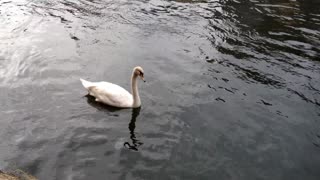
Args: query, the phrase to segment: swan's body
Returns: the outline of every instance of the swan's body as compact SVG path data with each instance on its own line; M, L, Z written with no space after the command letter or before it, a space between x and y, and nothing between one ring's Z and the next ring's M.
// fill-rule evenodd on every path
M141 105L141 101L139 95L137 84L137 78L140 77L143 79L144 75L143 70L141 67L135 67L132 74L131 81L132 90L132 94L131 95L128 91L121 87L115 84L108 82L91 82L81 79L82 85L88 90L89 94L90 95L95 97L97 102L100 102L108 105L117 107L122 108L133 108L140 107Z

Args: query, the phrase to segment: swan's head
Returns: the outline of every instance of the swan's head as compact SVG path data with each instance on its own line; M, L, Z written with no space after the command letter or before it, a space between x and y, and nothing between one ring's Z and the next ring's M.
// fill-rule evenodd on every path
M144 77L144 72L142 68L143 67L138 66L136 67L135 67L133 71L134 75L134 76L139 77L145 82Z

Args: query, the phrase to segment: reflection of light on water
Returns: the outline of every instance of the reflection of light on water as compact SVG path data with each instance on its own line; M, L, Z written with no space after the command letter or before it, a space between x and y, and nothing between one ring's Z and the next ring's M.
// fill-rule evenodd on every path
M116 150L120 150L122 148L125 141L125 138L119 138L116 142L114 146L114 147Z
M37 85L45 83L51 83L55 80L59 82L61 75L80 69L80 67L76 59L76 45L73 39L69 38L69 31L60 23L54 20L47 21L40 17L27 13L26 10L19 8L15 11L11 8L16 7L13 3L7 3L8 7L3 7L1 4L1 10L11 10L2 12L0 18L0 26L2 27L0 31L0 58L1 62L0 67L0 86L8 86L15 87L32 84ZM63 76L64 83L66 81L65 75ZM60 66L62 61L65 66ZM38 79L35 84L34 79ZM60 76L55 73L59 72Z

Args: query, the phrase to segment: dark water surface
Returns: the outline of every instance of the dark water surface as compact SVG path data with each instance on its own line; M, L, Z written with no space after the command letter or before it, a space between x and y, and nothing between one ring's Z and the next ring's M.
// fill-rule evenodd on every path
M166 179L191 179L248 180L252 179L281 180L320 180L320 0L251 0L201 1L179 0L175 1L145 0L0 0L0 169L21 169L43 180ZM147 83L139 84L143 104L141 109L128 109L120 110L101 106L85 96L86 92L79 82L79 78L111 81L129 89L132 68L137 65L144 67Z

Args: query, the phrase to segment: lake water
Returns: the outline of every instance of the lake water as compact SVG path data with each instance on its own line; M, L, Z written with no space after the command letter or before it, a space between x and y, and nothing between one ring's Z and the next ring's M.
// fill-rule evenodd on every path
M1 0L0 6L0 170L20 169L42 180L168 179L192 179L247 180L251 179L280 180L320 180L320 2L316 0L199 0L179 0L175 1L149 0ZM80 84L79 78L95 81L109 81L130 89L130 77L133 67L139 65L144 67L146 82L139 84L142 102L141 109L114 109L94 102Z

